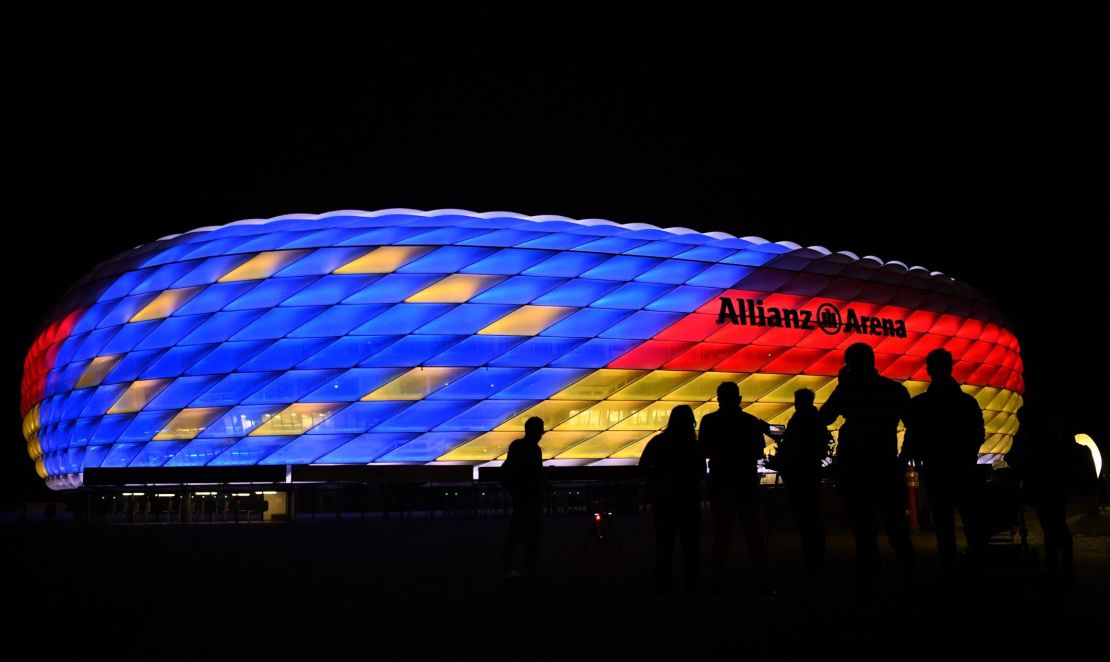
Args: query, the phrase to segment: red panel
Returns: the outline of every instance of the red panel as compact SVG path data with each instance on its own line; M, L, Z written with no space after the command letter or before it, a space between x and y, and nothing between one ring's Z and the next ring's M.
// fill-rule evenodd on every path
M1003 345L996 345L983 363L991 364L997 366L1001 366L1006 358L1009 352L1008 348Z
M878 372L881 373L892 365L899 357L898 355L877 353L875 355L875 367Z
M988 385L992 384L992 377L1001 370L1007 371L996 366L988 364L982 364L971 376L967 378L967 383L978 385Z
M664 363L691 347L692 343L652 340L648 340L611 362L607 367L625 369L657 369Z
M935 313L923 310L918 310L909 316L906 322L907 330L920 333L924 333L928 332L937 318L937 314Z
M955 335L962 338L979 339L984 329L984 323L978 319L970 318L965 320L963 324Z
M1002 366L1008 368L1013 368L1016 364L1018 360L1019 356L1017 352L1012 350L1008 349L1005 357L1002 362Z
M955 337L948 340L944 345L944 349L951 353L955 360L959 360L963 359L969 349L974 343L974 341L966 338L957 338Z
M764 297L764 307L792 308L797 309L801 307L813 297L809 297L779 293L774 293Z
M858 343L864 343L874 348L886 338L883 336L873 336L869 334L850 333L848 334L838 334L837 337L841 339L837 349L846 349L852 345Z
M923 361L920 357L900 356L890 365L880 373L884 376L896 380L904 380L909 379L923 366Z
M699 314L692 314L681 319L655 336L655 339L678 341L702 341L710 334L724 327L716 322L716 314L711 315Z
M967 361L958 361L953 368L953 378L959 383L966 383L972 374L980 367L979 363Z
M888 337L884 338L875 348L877 351L895 354L904 354L921 338L922 334L918 333L907 333L907 338Z
M720 296L709 301L704 304L694 312L698 313L711 314L715 316L719 313L720 305L719 297L724 297L735 299L744 299L761 300L771 294L767 292L738 289L729 289L719 295Z
M759 337L759 342L766 345L792 347L798 345L800 341L810 334L821 332L807 329L781 328L775 327L770 329L763 335Z
M948 339L943 336L932 334L925 334L907 353L911 355L924 357L933 350L943 347Z
M710 335L706 340L710 342L728 343L744 345L749 344L756 339L768 331L767 327L744 325L735 325L730 323L723 325L719 331Z
M836 376L844 364L844 352L841 350L829 350L821 358L804 370L804 374Z
M928 374L923 360L922 363L921 368L910 378L916 381L931 381L931 378Z
M979 339L986 342L996 343L1000 334L1000 329L996 324L986 323Z
M954 336L962 325L963 319L946 313L936 320L929 331L932 333L947 336Z
M766 372L782 374L800 374L821 359L825 353L825 350L797 348L790 348L782 355L766 364L762 370Z
M963 360L971 362L980 363L984 361L991 352L993 345L982 341L977 341L964 353Z
M724 371L749 372L755 372L785 352L786 348L781 347L747 346L717 366L717 370Z
M840 334L828 334L821 331L816 331L811 333L798 343L798 346L802 347L831 349L835 348L842 342L843 336Z
M700 343L682 353L672 360L662 366L666 369L681 370L709 370L740 350L742 346L734 344Z

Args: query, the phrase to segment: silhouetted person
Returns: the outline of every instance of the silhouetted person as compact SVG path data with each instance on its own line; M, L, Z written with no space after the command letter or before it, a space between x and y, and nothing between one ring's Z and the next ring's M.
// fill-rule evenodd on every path
M985 428L981 410L975 398L963 392L952 376L953 358L945 349L936 349L928 354L925 365L932 382L926 391L912 399L906 424L906 433L902 451L903 458L914 460L923 480L928 496L938 547L942 576L950 579L956 573L957 545L955 530L955 513L958 508L964 528L969 560L973 568L981 570L985 541L982 518L983 476L978 466L978 452L985 438Z
M825 560L825 533L821 519L819 498L823 463L828 453L830 436L826 426L821 423L819 413L814 404L814 392L808 389L800 389L795 392L795 412L789 421L778 450L781 472L784 478L791 509L799 532L804 554L803 573L817 575L823 574Z
M836 457L838 485L856 544L856 565L861 601L867 605L876 599L881 566L877 540L880 519L897 557L899 577L904 590L913 581L915 554L909 534L905 511L906 489L903 464L899 461L897 433L898 423L906 414L910 399L905 387L878 374L874 366L874 356L871 346L856 342L845 351L845 364L838 376L839 383L820 411L821 422L827 426L843 415L845 421L839 430Z
M542 457L539 442L544 433L543 419L532 417L525 422L525 436L512 442L509 447L506 461L502 464L502 483L510 493L513 505L513 511L503 550L503 565L507 579L520 575L514 568L515 547L523 539L525 546L526 573L533 576L537 570L539 536L542 516L544 487Z
M757 586L762 590L767 590L769 586L766 546L760 521L758 460L764 455L764 435L770 433L769 424L741 410L741 395L736 382L722 382L717 389L719 410L706 414L702 419L698 438L709 461L710 495L714 521L714 538L712 555L714 591L724 591L727 561L734 521L739 516L745 536Z
M669 594L673 589L671 573L676 535L680 538L683 550L685 590L689 593L697 593L700 589L700 522L701 484L705 475L704 457L698 446L695 431L695 420L692 409L687 404L673 407L666 429L651 439L642 452L639 464L646 478L652 504L656 533L656 548L655 571L657 588L661 594Z
M1019 475L1025 500L1034 507L1044 534L1046 568L1050 576L1060 576L1066 581L1071 579L1073 567L1073 543L1071 533L1066 521L1066 506L1069 487L1068 480L1069 476L1068 465L1074 444L1061 433L1051 416L1035 407L1025 405L1016 412L1020 425L1010 452L1005 457L1006 461Z

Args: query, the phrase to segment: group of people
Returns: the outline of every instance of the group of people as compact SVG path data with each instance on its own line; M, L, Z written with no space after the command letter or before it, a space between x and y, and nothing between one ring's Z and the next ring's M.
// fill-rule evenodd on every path
M780 442L775 464L784 481L804 552L803 573L820 576L825 567L825 537L819 499L823 469L832 439L827 427L843 416L836 443L835 479L854 538L859 599L870 602L877 597L880 575L878 531L881 524L895 554L900 588L907 589L914 583L916 557L906 514L906 465L912 462L922 477L931 508L943 578L955 577L958 561L954 514L959 510L967 541L966 566L973 571L981 567L988 534L980 516L985 482L977 463L986 430L977 400L963 391L952 376L953 356L942 348L929 353L926 363L931 382L927 391L911 399L906 387L876 372L873 350L860 342L848 347L836 388L819 410L814 404L814 392L804 388L795 392L795 411ZM682 546L685 591L701 592L700 539L702 484L707 478L714 530L711 558L712 592L721 592L725 586L728 552L736 519L740 519L758 591L773 595L761 517L758 462L763 457L769 424L741 410L742 397L736 382L722 382L717 389L718 410L704 416L698 429L692 408L683 404L673 408L666 428L647 443L639 462L650 493L656 533L655 580L661 594L673 592L671 575L676 537ZM507 576L515 576L512 559L517 542L525 541L528 571L535 571L542 502L541 418L527 420L524 438L511 443L503 470L505 484L513 496L514 511L503 553ZM1029 420L1020 412L1021 428L1009 460L1032 488L1045 531L1048 556L1071 572L1071 538L1063 519L1063 499L1058 485L1045 478L1046 454L1054 451L1039 440L1053 439L1041 418ZM900 420L907 430L900 450L897 435Z

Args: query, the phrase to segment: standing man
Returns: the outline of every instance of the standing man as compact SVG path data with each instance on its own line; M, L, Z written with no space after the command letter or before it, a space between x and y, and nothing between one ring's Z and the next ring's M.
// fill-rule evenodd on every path
M728 553L734 520L739 516L753 567L757 588L766 593L770 588L766 548L760 518L757 462L764 454L764 437L770 430L767 423L741 410L741 395L736 382L723 382L717 387L718 410L705 415L702 419L699 434L699 440L709 461L710 496L714 522L714 537L712 555L714 590L723 593Z
M812 390L803 388L795 391L795 412L789 421L783 438L779 445L780 462L792 513L800 535L804 556L803 575L819 576L824 573L826 540L820 512L821 473L824 461L828 455L830 436L826 426L821 424L819 413L814 404L815 395Z
M542 517L544 489L542 455L539 442L545 432L542 418L532 417L525 422L525 436L510 443L506 461L502 465L502 484L510 493L513 505L513 511L503 550L503 565L506 579L518 578L520 574L514 567L514 557L517 543L523 539L525 546L526 574L534 577L537 569L539 534Z
M838 485L854 537L859 602L865 606L874 607L878 597L880 562L877 539L879 521L883 524L889 542L895 551L901 588L908 589L914 578L915 553L909 534L905 510L906 489L903 464L899 461L897 431L899 421L906 416L910 398L905 387L878 374L874 366L874 352L866 343L855 343L845 351L845 364L838 376L839 383L820 411L821 423L827 426L843 415L845 421L838 433L836 460Z
M981 562L985 543L979 513L984 478L978 468L978 451L985 438L985 428L981 410L975 398L963 392L952 376L953 356L945 349L935 349L927 355L926 364L931 383L926 392L917 396L911 401L903 452L903 458L914 460L922 476L933 518L943 577L952 580L957 569L957 546L955 532L955 513L958 508L963 522L970 566L976 570Z

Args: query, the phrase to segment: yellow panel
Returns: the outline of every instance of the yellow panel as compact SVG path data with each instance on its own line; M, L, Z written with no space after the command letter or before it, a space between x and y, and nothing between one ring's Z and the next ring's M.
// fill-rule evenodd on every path
M503 280L504 276L488 275L452 274L407 298L405 302L428 303L460 303L468 301L474 296Z
M362 398L362 400L419 400L447 385L456 378L470 371L470 368L460 367L417 367L391 381Z
M899 430L897 437L897 445L898 453L901 453L903 442L904 444L904 434L905 436L904 430Z
M555 429L562 430L606 430L650 403L642 401L618 401L608 400L597 403L593 406L577 414Z
M688 371L676 371L658 370L649 374L617 392L610 398L621 400L658 400L675 389L698 376L700 373Z
M834 378L826 376L819 376L799 375L791 378L785 383L758 399L762 402L794 403L794 391L803 388L807 388L815 392L819 390Z
M382 246L336 269L334 273L345 274L390 273L421 256L431 251L433 247L419 246Z
M220 278L218 282L226 282L264 279L269 277L286 266L308 253L308 250L300 250L272 251L260 253Z
M138 412L170 383L173 379L151 379L147 380L139 380L132 383L128 388L117 400L107 412L109 414Z
M716 390L720 383L728 381L739 382L751 373L727 372L707 372L699 375L692 380L668 394L665 399L672 400L705 402L716 398Z
M219 407L207 407L203 408L187 408L178 413L173 419L169 421L157 435L153 437L153 441L176 440L189 440L194 438L202 432L214 421L227 411L227 408Z
M27 448L28 454L31 459L36 460L42 457L43 454L40 441L36 433L28 439Z
M40 427L39 412L40 414L40 404L35 405L27 414L24 419L22 429L24 438L29 439L36 434Z
M500 335L516 335L533 336L538 334L550 326L578 309L570 307L525 305L492 323L478 332L479 334Z
M1008 413L1015 413L1023 406L1023 397L1018 393L1014 392L1002 410Z
M488 461L506 453L509 445L515 440L521 437L521 433L513 431L502 431L500 432L488 432L454 449L448 453L439 457L436 461L472 461L483 460Z
M1005 422L1005 419L998 419L999 412L993 412L987 411L983 413L984 424L987 435L997 432L1000 432L999 428L999 424Z
M204 286L192 287L168 290L162 292L129 320L131 322L137 322L149 320L166 318L204 289Z
M984 400L977 398L977 400L983 409L998 411L1004 411L1005 406L1011 397L1012 393L1003 389L989 389L994 393L994 397L984 402Z
M815 392L815 405L820 406L826 402L838 384L838 380L834 378L828 383Z
M250 436L267 435L301 435L325 420L337 411L347 406L347 403L294 403L250 432Z
M1000 434L990 435L981 448L979 452L988 453L1003 453L1008 451L1012 442L1012 437Z
M764 420L768 420L792 407L788 404L776 403L766 403L758 402L749 404L743 407L745 412Z
M79 389L97 386L101 383L111 370L115 368L125 355L119 353L118 355L97 357L91 361L74 388Z
M990 407L991 403L999 398L1004 393L1000 389L988 387L983 387L976 393L972 394L981 408L1000 410L1000 407Z
M579 399L602 400L647 374L646 370L599 369L553 396L552 399Z
M694 402L661 401L652 403L616 424L612 430L634 430L657 431L665 428L673 408L680 405L687 405L693 408L697 407L702 403Z
M612 454L610 457L614 459L639 459L644 449L654 435L648 435L648 436Z
M703 404L695 409L694 412L696 423L700 430L700 423L703 416L708 413L713 412L718 410L718 402L712 401Z
M45 479L48 475L45 467L44 460L40 457L35 460L35 467L36 471L40 478Z
M556 459L600 459L605 458L638 441L655 434L641 431L611 431L598 434L560 454Z
M764 395L791 379L791 375L769 374L752 374L739 383L740 392L744 401L750 402L758 400Z
M549 400L537 404L520 414L510 419L495 429L499 431L523 431L525 421L533 415L543 419L546 429L550 429L585 410L596 403L592 401L555 401Z
M791 406L781 412L767 419L768 424L782 425L786 425L795 412L795 408Z
M911 398L926 391L930 383L928 382L908 380L901 383L907 388L907 390Z

